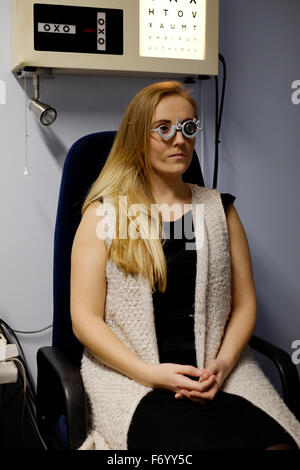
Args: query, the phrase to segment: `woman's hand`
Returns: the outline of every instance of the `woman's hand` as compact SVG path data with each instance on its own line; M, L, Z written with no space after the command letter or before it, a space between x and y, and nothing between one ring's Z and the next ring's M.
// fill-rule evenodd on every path
M194 380L186 376L200 378L201 374L201 371L195 367L190 365L185 365L170 363L162 363L158 364L147 364L147 369L146 367L143 383L153 388L164 389L170 390L178 394L182 390L195 393L196 392L205 392L213 383L215 379L215 375L211 373L209 378L204 383L200 383L198 380Z
M201 384L206 385L205 389L202 391L194 390L192 391L184 389L179 392L175 394L175 398L188 398L195 402L199 402L202 404L206 402L206 400L213 400L216 394L220 388L223 383L229 372L229 367L225 360L216 358L210 362L206 368L202 369L200 379ZM211 381L211 377L215 377L213 381Z

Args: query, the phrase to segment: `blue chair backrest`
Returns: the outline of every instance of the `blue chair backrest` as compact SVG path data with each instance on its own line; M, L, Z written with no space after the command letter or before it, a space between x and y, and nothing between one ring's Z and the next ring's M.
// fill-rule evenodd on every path
M71 147L66 157L63 170L59 196L54 239L53 295L53 306L54 310L53 327L53 346L57 346L75 367L79 368L83 350L83 346L73 334L70 313L70 267L71 251L74 237L81 218L81 208L85 198L92 184L98 176L102 169L112 146L116 134L115 130L90 134L79 139ZM194 151L192 163L183 176L184 181L204 186L203 178L198 158Z

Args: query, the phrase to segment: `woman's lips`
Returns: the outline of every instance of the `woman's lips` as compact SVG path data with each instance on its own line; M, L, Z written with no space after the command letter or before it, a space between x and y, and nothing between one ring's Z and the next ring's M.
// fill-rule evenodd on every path
M168 158L180 159L184 159L185 157L185 155L181 154L174 154L176 155L172 155Z

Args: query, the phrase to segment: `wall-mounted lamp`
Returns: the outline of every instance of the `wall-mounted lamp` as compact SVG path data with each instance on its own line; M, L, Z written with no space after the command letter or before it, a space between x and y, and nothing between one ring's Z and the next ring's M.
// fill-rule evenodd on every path
M39 102L39 77L38 73L33 75L34 95L34 99L30 100L29 109L34 112L34 113L43 125L48 126L52 124L55 120L57 116L56 110L47 104Z

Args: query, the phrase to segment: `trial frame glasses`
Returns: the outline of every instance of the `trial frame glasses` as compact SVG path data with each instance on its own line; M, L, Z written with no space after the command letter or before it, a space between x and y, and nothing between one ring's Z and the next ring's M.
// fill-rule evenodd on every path
M184 136L188 138L194 138L199 131L203 128L200 126L201 122L195 118L191 120L191 119L187 120L182 123L179 122L179 118L178 116L176 124L170 125L166 124L162 124L156 128L152 129L151 128L151 132L157 132L162 138L166 140L170 139L174 137L177 131L181 131Z

